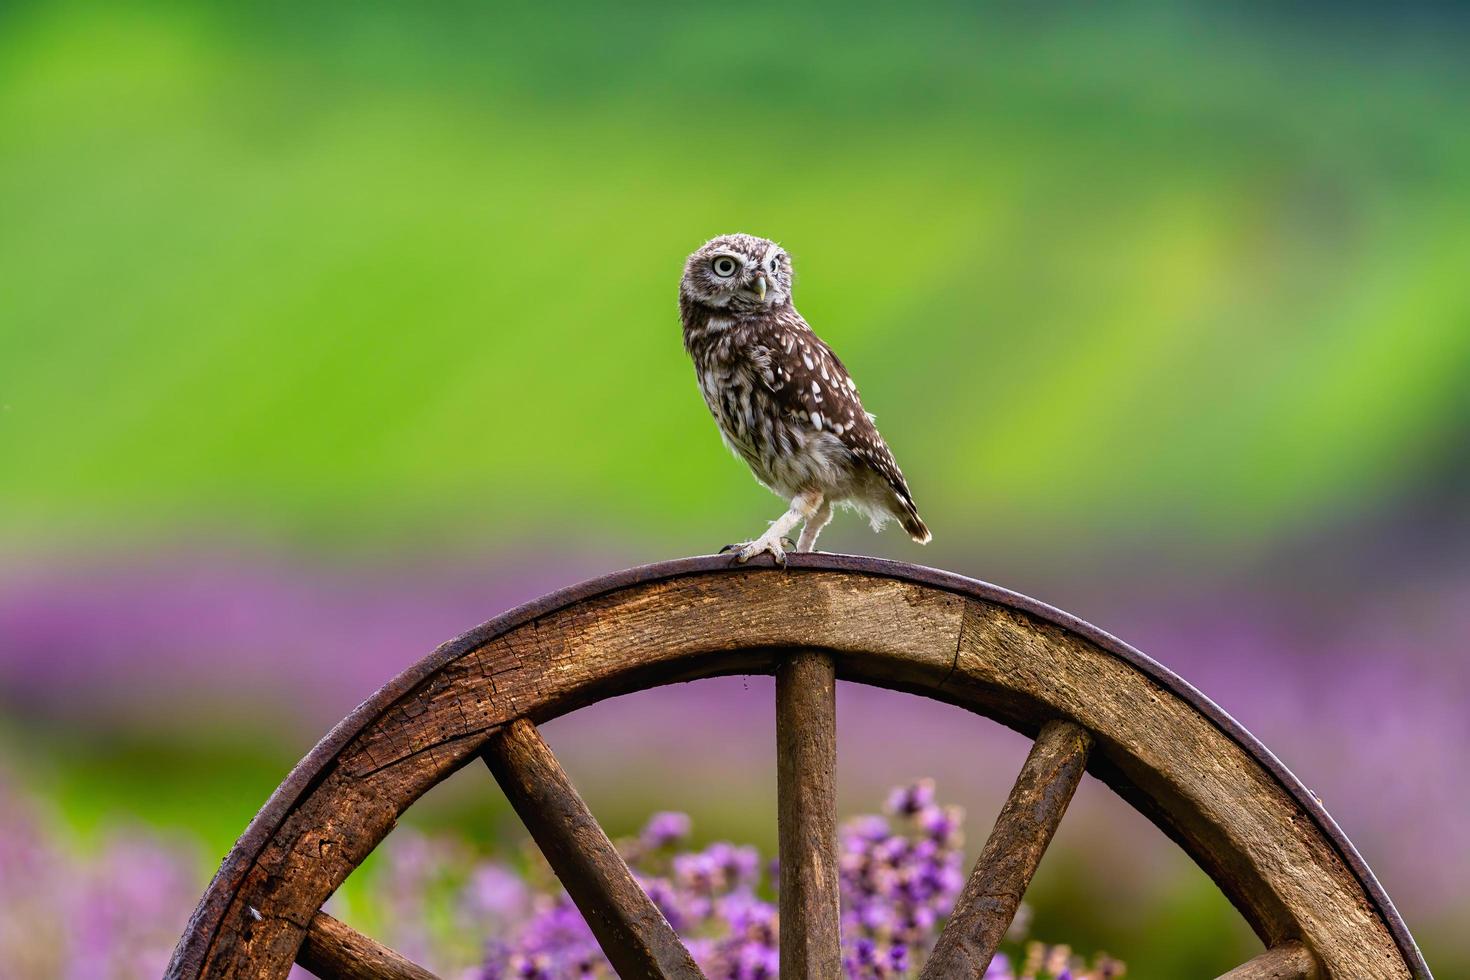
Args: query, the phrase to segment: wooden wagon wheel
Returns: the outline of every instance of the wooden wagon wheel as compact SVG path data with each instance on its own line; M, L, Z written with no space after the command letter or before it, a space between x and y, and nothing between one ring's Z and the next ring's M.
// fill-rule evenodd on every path
M318 910L421 795L478 755L484 759L622 977L700 977L699 971L671 927L636 883L537 732L536 724L608 697L672 682L737 673L774 673L777 679L781 969L787 978L840 976L834 776L836 677L915 693L979 712L1037 739L923 975L936 978L979 976L1012 917L1085 768L1106 783L1181 845L1240 909L1268 951L1226 975L1233 978L1430 978L1429 970L1387 896L1337 825L1296 778L1245 730L1181 679L1111 636L1034 600L949 573L872 559L819 554L793 556L787 570L733 566L723 557L694 558L629 570L557 593L500 616L441 647L365 701L301 761L240 837L197 907L170 963L169 978L283 977L296 960L324 978L428 978L430 974Z

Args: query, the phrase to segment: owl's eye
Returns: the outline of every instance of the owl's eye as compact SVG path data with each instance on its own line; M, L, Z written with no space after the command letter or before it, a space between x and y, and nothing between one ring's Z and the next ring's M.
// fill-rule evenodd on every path
M777 256L772 256L768 263L769 268L772 273L777 273L779 266L779 262Z
M720 277L727 278L733 276L736 270L736 262L731 258L726 256L722 256L715 259L712 264L712 268L715 274Z

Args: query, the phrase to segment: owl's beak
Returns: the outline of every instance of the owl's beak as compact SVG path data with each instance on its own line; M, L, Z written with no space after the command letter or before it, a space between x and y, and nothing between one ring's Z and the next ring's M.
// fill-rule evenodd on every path
M761 274L755 278L754 288L757 293L759 300L763 302L767 294L768 284L765 275Z

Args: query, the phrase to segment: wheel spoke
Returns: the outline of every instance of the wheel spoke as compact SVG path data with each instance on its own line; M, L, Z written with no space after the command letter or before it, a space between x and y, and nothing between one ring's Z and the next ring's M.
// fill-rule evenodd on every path
M1289 942L1273 948L1221 976L1218 980L1315 980L1322 975L1316 959L1306 947L1297 942Z
M780 966L782 978L829 978L840 976L841 963L835 783L835 667L831 656L813 651L798 651L786 659L777 669L777 733L780 907Z
M1012 921L1023 896L1083 774L1092 737L1082 728L1069 722L1053 721L1044 726L1027 758L987 840L950 919L922 973L923 978L982 976Z
M508 724L490 737L482 756L553 870L583 915L613 967L622 977L701 978L702 974L667 920L633 877L631 872L581 798L534 725L523 717Z
M318 911L311 921L295 961L322 980L438 980L436 975L409 961L393 950L376 942L329 915Z

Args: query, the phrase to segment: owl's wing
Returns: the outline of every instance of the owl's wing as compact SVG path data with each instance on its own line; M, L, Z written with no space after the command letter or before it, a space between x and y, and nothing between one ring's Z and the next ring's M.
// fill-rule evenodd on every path
M892 453L862 405L856 384L837 355L820 339L794 310L778 319L753 352L758 374L784 412L798 422L835 435L856 458L884 477L907 511L914 511L912 495Z

